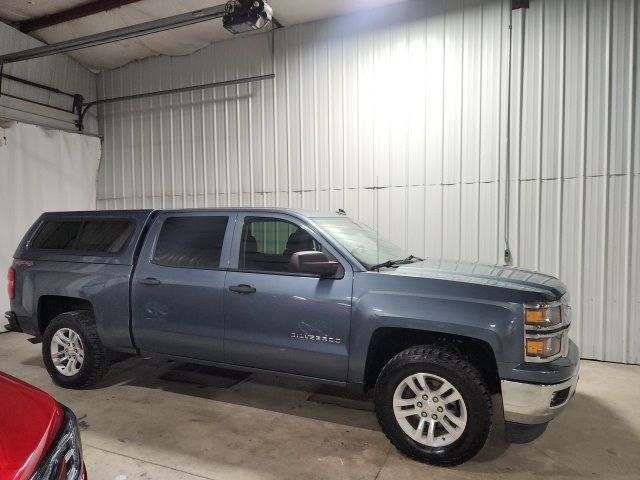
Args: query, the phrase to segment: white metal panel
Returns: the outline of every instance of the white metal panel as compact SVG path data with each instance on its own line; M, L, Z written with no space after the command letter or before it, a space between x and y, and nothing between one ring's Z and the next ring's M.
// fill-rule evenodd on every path
M5 272L12 263L13 254L22 237L35 220L45 211L86 210L96 208L96 173L100 157L100 140L96 137L76 134L14 122L6 122L0 132L3 140L0 144L0 203L3 207L0 213L1 228L0 233L0 268ZM8 297L0 298L0 309L9 310Z
M229 205L300 206L325 210L341 208L416 254L493 263L503 261L505 227L507 82L509 1L451 1L408 2L358 15L285 28L272 34L244 37L213 45L187 57L147 59L99 76L99 92L102 97L201 83L275 71L276 79L265 82L108 105L101 108L105 146L99 181L100 208L224 206ZM636 0L533 0L529 9L514 12L511 92L509 238L515 264L560 276L569 286L574 306L573 338L580 343L584 357L640 363L640 249L639 224L640 131L638 89L638 6Z
M516 264L559 275L571 289L576 322L571 335L580 343L584 357L631 363L640 363L637 308L639 267L637 261L639 213L637 207L637 177L632 169L638 158L637 49L638 4L636 0L540 1L531 2L531 9L514 13L514 80L515 89L512 130L512 177L521 179L512 185L511 238Z
M638 357L640 350L640 322L637 321L640 317L640 273L640 227L640 222L638 218L640 214L640 175L634 175L631 185L633 192L632 200L630 204L630 224L631 224L629 240L630 245L629 274L629 284L626 286L629 292L628 311L625 319L624 332L622 340L624 343L623 351L629 352L627 356L626 361L633 363L639 363Z
M82 94L88 102L96 98L96 76L68 56L61 54L27 61L8 64L3 67L4 73L35 82L44 84L72 94ZM25 98L71 112L73 104L73 98L6 79L2 80L2 93ZM29 112L27 108L7 110L5 115L17 120L27 121L55 128L75 130L74 120L78 117L59 112L58 118L52 118L53 113L43 113L40 107L34 104ZM0 21L0 54L40 46L42 43ZM94 134L98 132L97 111L92 108L85 118L85 132Z

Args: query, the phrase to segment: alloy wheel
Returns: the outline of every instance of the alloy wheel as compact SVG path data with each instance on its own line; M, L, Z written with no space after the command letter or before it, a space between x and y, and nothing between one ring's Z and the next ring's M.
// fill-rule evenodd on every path
M393 400L393 411L398 424L406 434L416 442L429 447L443 447L455 442L463 433L467 424L467 412L465 403L459 391L446 379L430 373L417 373L409 376L399 383L394 393Z
M80 334L69 328L61 328L55 332L52 338L50 348L51 357L53 364L58 371L65 376L70 377L76 375L81 368L84 361L84 348Z

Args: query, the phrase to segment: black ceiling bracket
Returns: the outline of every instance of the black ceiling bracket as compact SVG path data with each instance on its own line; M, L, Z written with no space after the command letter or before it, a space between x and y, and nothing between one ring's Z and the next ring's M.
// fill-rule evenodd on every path
M84 101L84 97L80 94L75 94L73 97L73 102L72 113L80 115Z
M80 94L75 94L73 98L73 103L72 112L78 116L78 119L74 122L79 131L82 132L83 128L83 121L84 113L86 113L86 108L83 113L84 97Z
M511 6L512 10L515 10L523 8L528 9L529 7L529 0L511 0Z
M75 124L79 132L82 132L84 128L84 118L86 114L90 107L94 105L96 103L90 102L92 103L85 104L81 103L78 108L78 118L75 122Z

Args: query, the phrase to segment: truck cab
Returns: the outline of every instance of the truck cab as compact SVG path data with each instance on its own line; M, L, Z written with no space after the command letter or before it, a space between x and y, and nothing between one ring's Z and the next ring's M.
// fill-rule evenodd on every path
M45 365L56 384L76 389L95 385L106 373L110 364L123 354L141 354L222 367L302 377L364 391L373 390L378 418L386 435L404 454L437 465L454 465L470 459L484 444L493 420L491 394L502 395L507 440L525 442L537 437L570 400L578 380L579 351L568 335L572 315L566 287L555 277L515 268L417 258L344 214L284 209L222 209L158 210L46 213L31 227L18 247L9 273L10 327L41 340Z

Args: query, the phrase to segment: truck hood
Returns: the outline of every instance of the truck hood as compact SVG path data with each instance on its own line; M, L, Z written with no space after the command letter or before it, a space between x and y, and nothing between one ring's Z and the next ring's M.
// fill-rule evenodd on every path
M488 286L541 294L551 300L558 299L566 293L566 286L556 277L528 270L505 266L431 259L402 265L392 269L381 270L380 274L397 275L412 277L417 277Z
M37 388L8 375L0 372L0 401L3 405L0 409L0 478L4 480L25 480L31 477L37 466L51 445L62 422L62 409L53 398Z

